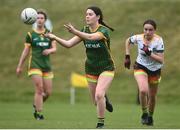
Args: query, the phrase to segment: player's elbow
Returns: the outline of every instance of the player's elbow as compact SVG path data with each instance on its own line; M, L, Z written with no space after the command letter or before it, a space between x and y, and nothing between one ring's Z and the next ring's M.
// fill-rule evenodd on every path
M57 48L53 48L52 54L56 53L57 52Z
M130 44L130 38L127 38L125 42L126 46L129 46Z
M87 36L85 37L81 37L82 39L87 40L96 40L91 36Z
M68 49L72 47L74 45L68 44L64 46L64 47Z
M161 64L164 64L164 58L160 58L156 60Z
M68 45L67 43L66 48L70 48L74 45L70 42L68 42Z
M98 35L92 34L93 35L88 35L86 39L89 40L93 41L94 40L98 40L102 39L102 37Z

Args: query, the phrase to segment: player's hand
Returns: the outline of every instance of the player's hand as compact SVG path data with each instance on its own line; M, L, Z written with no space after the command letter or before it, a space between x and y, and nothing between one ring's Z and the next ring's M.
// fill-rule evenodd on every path
M52 52L48 49L44 49L46 50L43 50L42 54L46 56L50 54Z
M44 37L55 40L55 36L56 37L54 34L50 33L43 34L44 36Z
M72 24L70 23L66 24L63 26L70 32L74 34L76 30Z
M128 69L130 69L131 62L130 57L130 55L125 55L124 67Z
M17 67L16 70L16 75L19 77L22 72L22 68L21 67Z
M143 44L143 48L142 49L146 54L146 55L150 56L152 52L148 46Z

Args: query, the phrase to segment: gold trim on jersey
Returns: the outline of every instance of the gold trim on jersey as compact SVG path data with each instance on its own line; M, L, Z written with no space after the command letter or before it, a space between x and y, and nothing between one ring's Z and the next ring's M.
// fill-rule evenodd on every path
M31 46L32 45L28 43L24 43L25 48L30 48Z
M29 37L30 37L32 43L32 36L30 32L28 32Z
M93 32L96 32L100 26L100 24L98 24L96 28L93 30L92 30L89 25L89 29L91 33Z
M105 37L102 32L99 33L102 33L102 34L105 38L105 40L104 40L106 47L107 45L108 52L113 63L114 67L115 68L116 68L115 65L114 59L113 58L109 47L108 46L108 42L106 37ZM107 28L105 26L101 25L100 26Z
M38 31L37 29L33 29L33 31L39 34L44 34L46 31L45 27L42 31Z
M101 38L106 40L107 40L107 39L102 32L96 32L101 36L100 40Z
M89 25L88 27L91 33L93 33L97 31L101 25L102 26L104 25L98 24L98 25L93 31L90 27ZM96 32L99 33L102 37L102 38L106 39L107 41L107 39L102 32ZM85 30L85 25L84 28Z
M30 48L30 53L28 65L28 69L29 71L30 67L32 60L32 48Z
M113 63L114 67L115 68L116 68L115 63L113 58L109 47L108 46L107 40L105 40L105 44L107 47L108 52Z

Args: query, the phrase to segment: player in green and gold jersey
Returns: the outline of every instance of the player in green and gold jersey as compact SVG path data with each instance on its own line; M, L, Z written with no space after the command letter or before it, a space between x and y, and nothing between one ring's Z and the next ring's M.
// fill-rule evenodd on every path
M103 17L102 12L98 7L92 6L93 7L88 7L86 11L86 20L87 26L86 26L80 31L76 29L70 24L65 25L65 26L69 32L75 35L74 37L69 40L65 40L55 35L50 33L45 35L48 37L55 40L63 46L68 48L73 46L83 41L85 46L86 50L87 59L85 65L85 70L88 83L88 87L89 87L94 104L97 106L97 110L98 122L96 127L99 128L103 128L104 124L105 108L110 112L114 111L112 106L108 100L106 95L105 95L114 77L114 72L115 68L114 63L111 56L110 49L110 42L109 29L113 31L113 29L106 25L103 21Z
M30 53L28 70L28 74L32 79L33 83L35 86L34 102L33 106L35 110L34 111L34 115L35 119L40 120L44 119L44 117L42 113L43 103L50 95L52 91L52 83L53 73L51 69L50 59L49 55L55 52L56 52L56 41L52 40L43 36L50 31L45 28L45 22L47 18L47 14L43 11L38 11L38 15L36 23L37 23L37 28L27 34L25 44L25 46L20 58L16 71L17 75L19 75L22 71L23 65L25 61L29 54Z

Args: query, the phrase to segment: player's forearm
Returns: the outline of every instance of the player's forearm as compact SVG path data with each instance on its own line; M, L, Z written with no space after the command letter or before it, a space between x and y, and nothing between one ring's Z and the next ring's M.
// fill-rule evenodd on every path
M53 42L52 40L52 45L50 49L49 48L50 54L51 54L55 53L57 50L56 43L55 39Z
M53 39L55 40L61 45L67 48L73 47L72 46L69 41L68 41L56 36L55 35Z
M130 48L129 37L125 42L125 53L126 55L130 55Z
M161 63L164 63L164 55L162 53L161 55L155 54L152 52L150 56L152 56L150 57L157 61Z
M18 66L19 67L21 68L25 61L29 53L29 50L25 49L24 49L22 53L19 61Z
M57 50L55 47L50 49L49 48L49 53L52 54L56 52Z
M78 30L76 30L72 33L79 37L83 39L90 40L98 40L102 38L99 34L95 33L90 34L82 32Z

